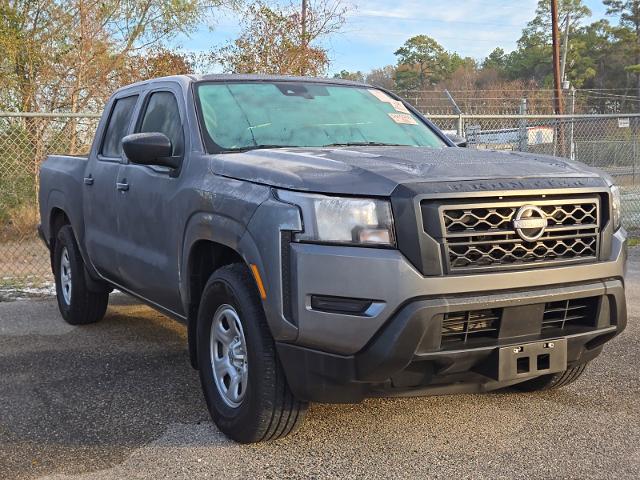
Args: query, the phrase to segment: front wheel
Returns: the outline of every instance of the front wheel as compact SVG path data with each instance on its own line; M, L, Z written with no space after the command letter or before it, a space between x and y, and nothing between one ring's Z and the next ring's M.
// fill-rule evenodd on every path
M85 276L85 267L71 226L65 225L59 231L55 242L53 258L53 271L55 279L57 299L60 312L66 322L73 325L89 324L97 322L103 318L107 308L109 295L107 292L93 292L88 288Z
M291 434L301 423L308 404L296 399L290 390L276 352L275 345L266 321L253 278L246 266L238 263L221 268L212 275L204 289L198 314L197 345L200 378L206 402L212 418L220 430L235 441L246 443L272 440Z

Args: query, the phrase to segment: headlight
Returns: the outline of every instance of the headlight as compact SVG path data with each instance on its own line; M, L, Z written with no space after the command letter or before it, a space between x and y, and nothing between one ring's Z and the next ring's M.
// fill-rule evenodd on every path
M615 186L611 186L612 211L612 218L614 230L618 230L621 226L621 196L619 187Z
M295 235L295 239L301 241L369 246L395 246L395 240L391 207L388 201L373 199L361 199L310 194L279 190L277 194L281 200L299 206L302 212L304 231Z

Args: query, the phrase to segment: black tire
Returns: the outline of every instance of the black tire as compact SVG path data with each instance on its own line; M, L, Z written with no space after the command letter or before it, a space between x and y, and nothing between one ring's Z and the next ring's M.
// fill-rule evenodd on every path
M250 443L274 440L290 434L301 425L308 404L297 400L291 392L278 358L273 338L267 324L254 279L246 266L242 264L233 264L221 268L212 275L204 288L198 313L197 336L197 349L201 385L211 417L221 431L230 438L241 443ZM247 375L246 388L242 398L235 407L229 406L216 384L212 364L211 329L218 311L229 306L235 309L246 341Z
M89 290L85 277L86 273L84 263L79 251L71 226L65 225L59 231L55 243L53 258L53 271L55 279L58 305L62 316L67 323L74 325L90 324L100 321L104 316L107 308L109 296L108 292L93 292ZM65 250L67 253L68 265L65 269L70 270L70 278L69 282L71 286L70 293L65 296L62 276L64 272L61 262Z
M514 385L517 389L525 392L546 391L564 387L576 381L585 371L587 364L587 362L558 373L542 376Z

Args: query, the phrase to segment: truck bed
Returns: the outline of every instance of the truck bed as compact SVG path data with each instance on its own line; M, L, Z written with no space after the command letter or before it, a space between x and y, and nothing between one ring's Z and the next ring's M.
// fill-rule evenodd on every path
M41 217L41 226L43 235L48 242L50 234L50 215L53 208L60 208L68 215L77 232L83 232L82 210L83 200L83 180L88 160L87 155L49 155L42 164L40 171L39 205Z

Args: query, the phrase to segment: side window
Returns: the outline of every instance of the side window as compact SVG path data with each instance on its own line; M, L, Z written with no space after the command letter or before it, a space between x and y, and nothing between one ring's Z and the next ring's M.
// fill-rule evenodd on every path
M104 138L101 153L106 157L116 158L121 156L122 150L122 138L126 135L138 97L138 95L118 99L114 104Z
M150 95L140 127L139 132L157 132L165 134L171 141L173 149L173 156L179 156L183 154L184 150L184 138L182 124L179 113L178 105L175 96L169 92L157 92Z

